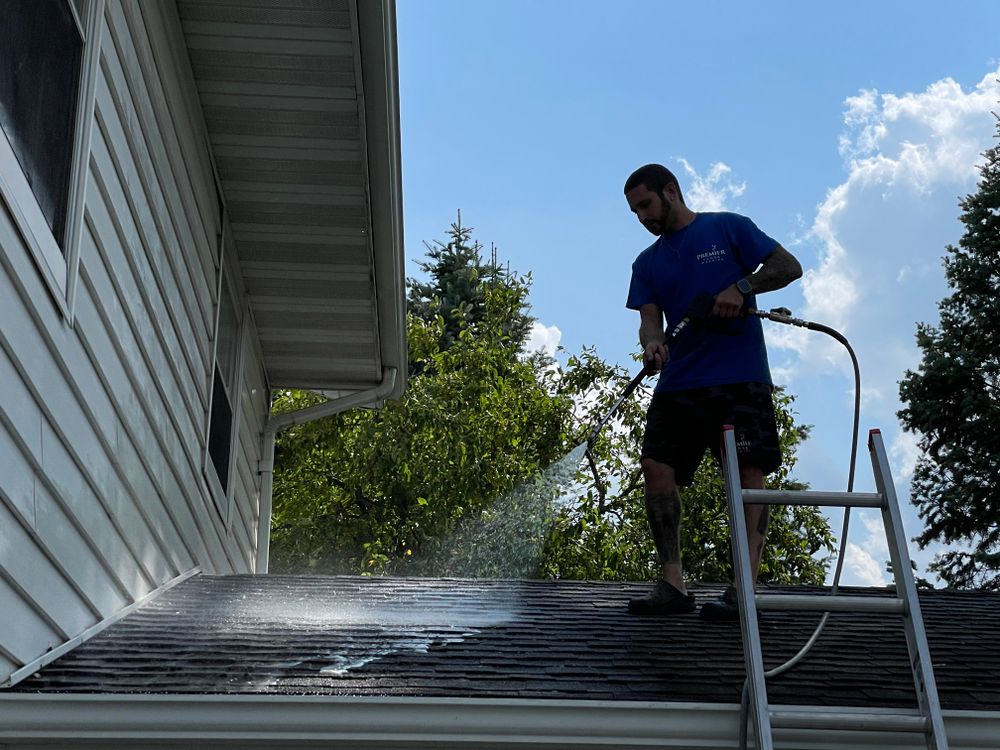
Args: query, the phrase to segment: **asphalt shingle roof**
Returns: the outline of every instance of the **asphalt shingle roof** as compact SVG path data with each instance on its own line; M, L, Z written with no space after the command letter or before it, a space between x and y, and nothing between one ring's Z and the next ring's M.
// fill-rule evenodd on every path
M288 694L355 696L439 696L718 702L738 702L744 673L739 624L702 622L696 614L663 618L640 618L626 614L626 601L649 588L644 584L554 581L497 581L301 576L197 576L175 587L12 689L20 692ZM913 707L914 698L900 618L871 615L834 615L812 652L793 671L769 681L769 699L775 704ZM920 593L941 698L945 709L1000 710L1000 595L936 590ZM767 612L760 625L766 664L771 666L792 656L811 634L819 614ZM692 587L700 602L720 594L720 586ZM845 594L888 595L884 589L844 589Z

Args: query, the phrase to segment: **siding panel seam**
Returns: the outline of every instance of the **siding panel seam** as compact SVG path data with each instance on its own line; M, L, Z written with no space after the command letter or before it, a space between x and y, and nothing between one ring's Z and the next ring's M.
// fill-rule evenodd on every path
M163 435L159 430L149 430L161 452L165 465L169 467L171 475L183 494L185 503L199 531L198 538L207 543L212 531L219 544L217 550L231 563L231 558L225 547L225 539L211 518L215 510L205 503L204 493L197 493L202 501L201 508L193 502L190 489L174 459L172 452L165 447ZM98 297L86 268L81 268L80 280L95 302L94 311L105 326L112 330L105 311L97 302ZM136 382L136 377L131 367L123 357L119 342L113 338L113 344L122 362L122 368L134 391L141 394L142 390ZM187 466L192 471L190 475L198 484L200 477L200 467L192 466L189 454L182 449L182 453L188 457ZM133 428L123 420L124 427L134 445L139 445ZM206 546L207 557L216 570L220 569L217 560L213 560L212 550ZM142 452L136 451L150 476L155 477ZM153 424L144 404L143 415L148 424ZM206 522L210 528L205 527Z
M65 565L61 563L49 546L41 537L16 506L9 499L4 492L0 491L0 498L9 512L16 518L19 524L48 561L60 574L95 618L102 618L103 614L100 608L85 592ZM19 440L2 414L0 414L0 421L7 426L15 440Z
M174 211L155 169L153 155L141 126L142 117L127 86L127 74L117 50L113 50L122 81L117 80L108 55L102 55L101 68L116 117L124 135L145 199L151 203L149 213L156 229L157 248L150 248L146 236L142 237L143 248L160 296L165 300L169 298L163 263L156 263L156 255L150 251L158 248L170 273L189 327L185 332L177 310L167 305L167 313L177 339L192 342L198 355L197 367L190 359L190 348L181 347L195 383L199 374L207 369L211 355L209 343L212 335L211 325L203 319L200 309L196 315L192 310L199 307L190 299L195 290L192 284L181 288L169 247L181 247L181 240L177 233ZM102 136L107 140L109 124L102 107L98 106L96 113ZM204 405L207 399L207 384L204 390L198 392ZM208 294L214 306L214 289L209 288ZM109 30L108 36L114 48L115 41ZM109 149L114 161L116 149ZM166 213L166 225L160 212ZM124 173L120 165L116 164L116 169ZM126 106L126 95L132 106ZM119 88L119 84L125 89L124 94Z
M177 190L186 223L192 236L193 247L208 249L208 256L212 255L211 249L214 245L218 221L203 216L203 206L217 204L216 198L209 202L205 191L188 168L186 148L181 144L181 138L170 115L163 112L167 100L154 59L154 55L144 28L140 28L141 20L134 17L138 3L119 3L126 28L122 32L127 31L135 62L141 75L141 89L145 96L152 119L151 125L159 136L165 153L163 162ZM198 286L197 276L188 262L188 256L182 256L186 273L192 285ZM201 299L211 299L211 295L195 296L207 323L211 321L212 311L201 304ZM207 291L211 286L198 264L201 275L201 285ZM197 148L197 144L188 143L188 148ZM195 199L194 194L202 194L201 200ZM182 185L188 186L190 190L180 190ZM132 91L134 96L138 87Z
M197 248L196 234L201 234L204 242L208 242L204 229L197 233L191 225L186 196L175 174L165 141L166 134L162 132L149 91L144 86L146 73L139 61L134 45L126 46L126 42L133 42L129 30L120 28L109 2L108 9L110 36L122 74L122 91L132 102L131 111L135 113L134 120L122 116L124 105L120 98L113 96L123 123L134 122L135 128L132 138L140 137L149 156L154 180L163 198L174 236L178 241L174 249L169 242L163 245L165 258L171 269L172 276L177 282L186 281L188 294L183 295L189 318L198 321L210 340L212 327L213 309L205 307L202 299L215 301L212 285L204 283L201 296L197 290L198 286L185 259L176 257L176 249L185 246ZM112 93L119 91L118 86L109 86ZM143 186L148 194L153 192L148 184ZM203 359L208 359L207 351L201 351ZM173 205L175 201L180 203L179 209Z
M136 564L136 570L141 573L151 587L155 587L154 577L146 569L121 528L114 512L108 506L89 468L61 429L59 420L55 419L46 401L32 379L24 370L21 362L7 335L0 329L0 343L41 411L53 432L57 435L93 494L104 511L110 523ZM41 464L30 449L27 453L34 468L36 475L84 537L126 599L132 600L134 596L109 560L96 545L69 507ZM67 387L86 418L90 427L99 438L101 432L95 428L96 421L75 381L70 375L61 351L56 346L34 307L25 306L28 316L34 319L39 338L43 340L49 355L55 363ZM6 263L0 262L9 275L22 300L33 299L20 284L20 279Z

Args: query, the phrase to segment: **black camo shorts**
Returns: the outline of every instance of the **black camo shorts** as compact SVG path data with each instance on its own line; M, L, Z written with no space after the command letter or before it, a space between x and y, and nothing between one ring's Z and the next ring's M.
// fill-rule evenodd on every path
M739 465L760 468L766 476L780 466L781 458L771 385L759 383L741 383L678 391L655 392L648 410L641 458L650 458L673 468L678 486L689 486L707 447L717 460L721 460L721 430L723 425L734 425Z

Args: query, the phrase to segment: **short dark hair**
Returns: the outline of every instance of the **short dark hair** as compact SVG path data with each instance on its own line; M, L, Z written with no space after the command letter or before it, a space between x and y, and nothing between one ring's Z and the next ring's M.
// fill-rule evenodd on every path
M683 205L684 201L680 186L674 174L664 166L659 164L647 164L634 171L628 178L624 187L624 193L627 193L639 185L643 185L652 192L660 193L669 184L673 184L677 190L678 196Z

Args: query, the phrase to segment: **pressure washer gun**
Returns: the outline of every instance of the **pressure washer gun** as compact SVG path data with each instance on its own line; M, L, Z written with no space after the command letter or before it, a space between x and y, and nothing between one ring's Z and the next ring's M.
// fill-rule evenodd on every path
M629 383L609 411L596 425L591 432L587 439L588 452L604 427L613 417L621 406L632 394L636 390L643 380L656 372L647 363L643 368Z
M845 338L837 331L821 324L793 317L789 308L781 307L765 311L752 308L745 308L743 313L779 323L806 328L811 330L820 331L832 336L848 347L853 360L854 354ZM587 439L587 454L590 459L590 449L605 426L609 423L621 406L634 392L644 379L656 372L647 364L630 382L608 412L592 429ZM669 332L664 343L667 347L677 341L691 322L708 316L714 304L714 296L705 293L698 296L692 303L682 320Z
M608 412L594 427L587 438L585 454L591 471L598 486L603 494L604 488L592 450L594 444L603 428L609 423L621 406L636 390L643 380L656 372L647 362L643 368L630 382ZM678 340L685 330L694 320L706 317L711 310L714 303L714 297L707 294L700 294L693 302L684 316L665 337L664 346L668 347Z
M587 456L592 460L590 449L602 430L618 411L621 406L632 394L645 378L655 374L655 370L647 363L643 368L630 382L608 412L595 426L587 439ZM677 324L667 335L663 346L668 347L677 341L692 321L706 317L711 310L714 303L714 297L707 294L701 294L694 300L682 319Z

